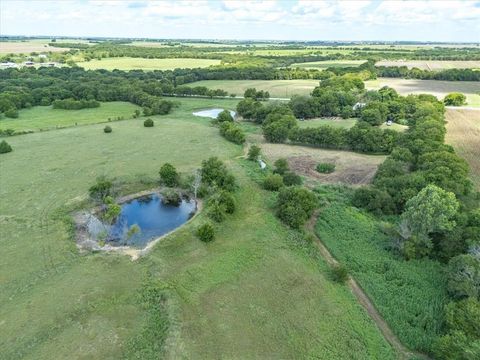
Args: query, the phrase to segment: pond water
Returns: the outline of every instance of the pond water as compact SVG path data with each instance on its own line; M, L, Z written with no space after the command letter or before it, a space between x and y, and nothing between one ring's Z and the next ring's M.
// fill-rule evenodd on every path
M107 228L107 236L106 240L109 244L118 246L125 245L136 247L144 247L148 242L165 234L180 226L189 220L195 212L196 208L196 204L194 200L182 199L181 203L177 206L163 204L161 195L155 194L146 196L131 200L121 205L121 212L114 224ZM137 231L132 231L132 226L137 227Z
M203 117L207 117L215 119L217 118L218 114L224 110L226 109L216 108L212 108L214 109L208 109L195 112L193 112L193 115ZM235 117L235 112L230 110L230 115L231 113L232 117Z

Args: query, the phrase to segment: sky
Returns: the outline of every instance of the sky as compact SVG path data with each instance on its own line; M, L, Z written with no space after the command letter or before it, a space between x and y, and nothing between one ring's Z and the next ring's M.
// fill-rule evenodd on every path
M52 1L32 0L28 1L12 0L0 0L0 35L106 37L118 37L176 39L298 40L407 41L480 42L480 0L442 1L383 1L375 0L313 1L301 0L237 1L203 0L191 1L126 1L74 0Z

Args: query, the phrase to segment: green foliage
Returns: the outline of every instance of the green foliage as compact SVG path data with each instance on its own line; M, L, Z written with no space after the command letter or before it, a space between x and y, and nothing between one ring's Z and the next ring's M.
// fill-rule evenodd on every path
M223 110L223 111L219 113L216 120L220 123L227 122L233 122L234 120L229 110Z
M316 171L320 173L327 173L325 174L331 173L335 171L335 164L329 163L318 163L316 167Z
M282 187L279 192L276 205L277 215L283 222L293 228L299 228L309 219L317 205L317 198L312 192L304 188L298 187Z
M288 171L283 174L283 183L287 186L292 186L301 185L303 182L301 177L294 172L292 171Z
M217 201L212 201L208 203L207 216L213 220L218 223L223 222L226 218L226 208L222 204Z
M113 131L111 126L108 125L104 127L104 130L103 128L104 133L111 133Z
M331 276L334 281L340 283L345 283L348 279L349 277L347 268L344 265L340 264L336 264L332 266L331 271Z
M236 187L235 179L233 175L229 172L223 162L216 157L212 157L207 160L202 161L201 173L202 177L202 182L209 186L216 186L220 188L224 189L228 191L233 191Z
M253 161L257 161L261 153L261 149L259 146L255 145L251 145L248 151L248 155L247 156L249 160Z
M455 93L450 93L445 96L443 101L446 106L461 106L465 104L466 102L466 97L463 93L453 92Z
M88 108L95 108L100 107L100 103L98 101L94 100L87 100L83 99L79 100L71 99L65 99L61 100L55 100L52 104L53 109L76 110L78 110Z
M220 134L226 138L228 140L237 144L242 144L245 142L246 138L245 134L241 128L239 126L232 122L226 121L220 123Z
M154 121L152 119L148 118L149 119L144 120L144 127L153 127L154 125Z
M199 239L204 242L210 242L214 240L215 236L215 230L213 225L209 223L206 223L198 227L196 233Z
M462 254L464 255L459 255L451 259L448 266L448 289L450 294L455 298L473 297L474 298L480 299L480 260L475 256L468 254Z
M121 206L116 203L115 203L113 198L109 196L108 196L104 198L105 208L102 214L102 216L103 220L110 224L114 223L118 216L121 212Z
M4 113L6 118L17 118L19 117L19 113L17 109L12 107L12 108L7 109Z
M395 210L395 205L390 195L385 191L378 189L370 187L361 187L356 190L352 199L352 204L357 207L365 209L379 215L383 214L388 215L393 214Z
M162 197L162 202L167 205L177 206L180 205L181 201L182 201L181 197L179 193L173 189L166 189L161 193Z
M104 177L98 177L96 181L96 184L92 185L89 189L89 194L91 198L98 201L102 201L107 197L112 195L113 193L113 182Z
M274 168L274 173L277 174L284 175L289 169L288 161L287 160L283 158L279 158L274 162L275 170Z
M266 140L273 143L282 143L286 141L288 137L290 130L296 128L297 124L296 120L293 116L289 115L279 115L274 118L269 119L269 121L266 120L263 125L263 134Z
M136 224L132 224L134 225L131 225L126 234L127 238L130 238L137 234L141 232L141 231L140 227Z
M7 153L12 151L12 147L4 140L3 139L0 143L0 154L2 154Z
M179 174L177 173L176 169L173 165L169 163L166 163L161 166L159 173L161 183L169 187L174 187L178 185L179 178Z
M264 180L263 185L266 190L274 191L278 191L280 188L284 186L283 179L283 177L279 174L269 174Z

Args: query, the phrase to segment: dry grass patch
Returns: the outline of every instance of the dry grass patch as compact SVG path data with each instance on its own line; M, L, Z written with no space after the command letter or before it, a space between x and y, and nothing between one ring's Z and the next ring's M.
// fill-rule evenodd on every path
M28 54L32 52L61 52L68 51L68 48L59 48L50 46L46 43L34 42L27 41L23 42L22 41L16 42L6 41L8 42L0 42L0 53L4 54L15 53L23 53Z
M476 69L480 68L480 61L448 61L436 60L432 61L418 60L411 60L407 61L399 60L386 60L375 63L378 66L384 66L388 67L395 66L406 66L410 69L415 67L420 69L434 71L457 68L458 69L468 69L466 68Z
M446 113L447 129L446 141L453 146L460 156L464 158L470 165L471 177L477 190L480 190L480 111L472 110L448 109Z
M341 183L349 185L362 185L370 183L378 167L384 160L386 156L378 155L367 155L346 151L319 149L310 147L279 144L274 144L266 143L262 145L262 152L271 163L279 158L287 158L290 168L299 174L307 178L307 184L321 181L319 182L334 184ZM324 174L318 173L315 169L318 163L331 163L335 164L336 168L334 172L329 174Z

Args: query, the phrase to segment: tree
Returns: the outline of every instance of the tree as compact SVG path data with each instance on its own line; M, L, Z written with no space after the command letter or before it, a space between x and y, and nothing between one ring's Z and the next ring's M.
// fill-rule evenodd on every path
M449 293L456 298L474 297L475 298L480 299L480 260L471 254L463 254L455 257L450 260L448 268L448 282L447 284Z
M250 98L255 99L256 97L257 92L256 88L247 88L244 93L244 98Z
M4 140L3 139L0 143L0 154L7 153L12 151L12 147Z
M443 101L446 106L461 106L465 104L466 102L466 97L463 93L453 92L455 93L450 93L446 95Z
M257 161L260 155L261 149L260 147L256 145L251 145L248 152L248 159L252 161Z
M275 191L277 191L284 185L282 176L279 174L269 174L264 180L263 185L266 190Z
M288 171L283 174L283 181L286 186L301 185L302 183L302 178L294 172L292 171Z
M154 125L154 121L151 119L149 118L145 120L144 123L144 127L153 127Z
M11 108L5 111L5 116L9 118L18 118L19 114L18 110L15 108Z
M286 224L293 228L300 228L308 219L312 214L317 204L316 196L310 191L304 188L298 187L284 187L281 188L278 196L276 205L277 211L277 216Z
M215 235L215 231L213 225L209 223L206 223L198 227L196 233L199 239L204 242L209 242L214 240Z
M234 120L229 110L223 110L223 111L219 113L217 117L217 121L220 123L225 122L233 122Z
M159 173L160 175L161 182L165 185L169 187L174 187L178 185L179 176L174 166L169 163L165 163L160 169Z
M112 195L113 183L109 180L102 176L103 177L98 177L96 181L96 184L91 186L89 189L89 194L91 198L95 200L102 201L107 197Z
M274 173L278 174L283 175L288 171L289 171L289 166L287 160L283 158L279 158L274 162L275 170L274 168Z

